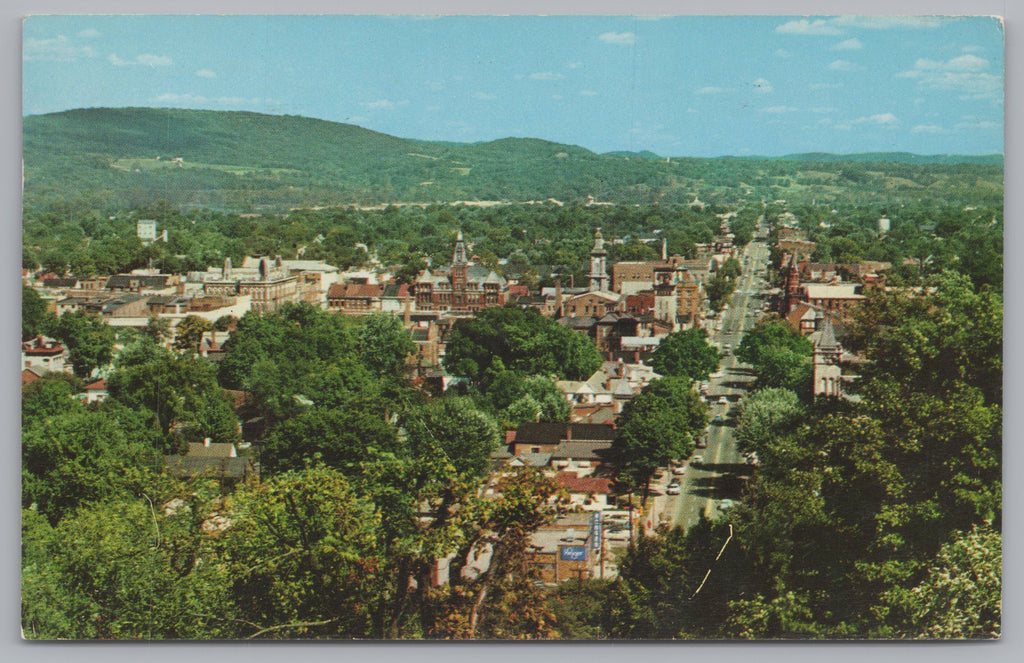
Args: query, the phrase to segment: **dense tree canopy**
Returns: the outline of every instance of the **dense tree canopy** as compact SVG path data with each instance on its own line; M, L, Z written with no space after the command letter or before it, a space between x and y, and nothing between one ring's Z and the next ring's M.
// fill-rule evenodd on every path
M687 330L670 334L662 338L660 343L650 359L650 365L658 374L686 378L692 381L704 380L719 367L721 356L717 349L708 342L707 332L700 328L694 327Z
M563 379L578 380L587 378L601 366L601 356L593 342L589 338L555 322L534 310L508 307L485 309L473 318L460 320L454 326L448 339L444 362L447 369L454 374L467 377L479 384L487 384L504 370L515 370L528 375L556 375Z
M649 384L642 392L627 403L620 417L613 444L620 479L628 485L648 491L650 479L658 467L667 466L670 461L688 458L694 450L697 437L707 424L707 407L686 378L664 377Z

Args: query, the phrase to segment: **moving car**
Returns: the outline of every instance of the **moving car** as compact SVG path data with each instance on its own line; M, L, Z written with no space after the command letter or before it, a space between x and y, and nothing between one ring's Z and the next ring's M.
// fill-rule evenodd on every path
M718 399L718 403L723 405L727 405L729 404L729 400L727 396L722 396Z
M672 470L672 474L676 476L680 476L685 474L687 466L684 464L676 466Z
M670 483L666 490L666 495L678 495L681 493L681 489L680 485L677 480L674 480L673 483Z
M690 465L697 467L704 463L704 459L702 455L694 455L690 461Z
M722 500L718 505L718 509L722 511L726 511L732 509L735 505L734 501L728 498Z

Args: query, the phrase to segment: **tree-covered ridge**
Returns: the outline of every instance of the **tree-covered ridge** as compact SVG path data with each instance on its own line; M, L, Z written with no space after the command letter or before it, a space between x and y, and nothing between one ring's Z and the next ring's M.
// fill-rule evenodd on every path
M686 202L699 194L702 198L832 200L846 189L856 190L863 201L877 201L882 190L888 199L913 200L925 195L944 198L951 193L980 202L991 200L1002 181L1002 160L944 155L922 157L884 153L865 155L796 155L779 159L658 157L649 153L600 155L579 147L530 138L509 138L471 144L403 139L345 124L294 116L274 116L255 113L142 108L94 108L27 117L23 120L26 200L33 203L91 196L122 201L122 206L165 200L180 205L203 205L247 211L256 207L286 208L352 202L370 203L472 200L585 200L587 196L623 203Z

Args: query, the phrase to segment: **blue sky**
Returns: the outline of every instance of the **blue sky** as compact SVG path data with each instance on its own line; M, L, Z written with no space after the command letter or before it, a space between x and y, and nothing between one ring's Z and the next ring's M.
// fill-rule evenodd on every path
M23 113L29 115L83 107L152 106L294 114L350 123L402 137L470 142L525 135L579 145L598 152L644 149L671 156L774 155L808 151L849 152L878 151L981 154L1003 152L1003 34L1000 22L991 18L748 17L451 17L433 18L344 16L36 16L25 20L23 36Z

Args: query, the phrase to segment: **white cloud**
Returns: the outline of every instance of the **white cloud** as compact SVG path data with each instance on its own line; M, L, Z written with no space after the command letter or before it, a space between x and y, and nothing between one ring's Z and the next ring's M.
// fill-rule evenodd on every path
M203 105L215 105L231 107L256 106L279 103L272 99L250 98L230 96L211 98L190 93L165 93L152 98L151 103L175 105L188 105L192 106Z
M406 105L410 102L407 100L403 100L396 102L386 99L382 99L371 102L364 102L360 105L369 110L390 110L396 107Z
M787 58L791 56L791 54L789 51L780 48L775 51L775 55L779 57Z
M911 129L911 133L945 134L948 133L948 130L938 125L916 125Z
M171 93L165 93L152 98L151 101L155 103L182 104L203 104L209 101L206 97L199 95L195 95L188 93L183 94Z
M758 78L751 83L757 91L763 93L769 93L773 91L773 87L770 82L763 78Z
M825 114L830 113L836 111L836 107L814 107L809 109L811 113L820 114Z
M96 57L96 52L91 46L78 46L70 39L63 35L59 35L54 39L41 39L29 38L24 40L23 47L23 58L27 61L59 61L64 62L86 57Z
M974 45L963 46L962 51L966 53L973 53L980 52L984 49L982 47Z
M851 38L838 43L832 47L832 50L859 50L863 48L862 42L856 38Z
M987 99L993 101L1000 101L1002 97L1003 76L983 72L988 67L989 61L972 54L963 54L942 62L923 58L916 60L913 69L897 73L896 78L917 79L919 88L933 90L959 92L962 99Z
M442 110L442 107L438 105L431 105L424 108L425 112L438 112Z
M912 29L926 29L939 27L943 21L942 17L929 16L840 16L835 18L810 20L806 19L792 20L776 27L775 32L785 34L823 36L835 36L843 34L848 28L881 30L907 28Z
M938 28L942 23L942 18L935 16L855 16L849 15L830 19L830 23L834 26L870 29L896 29L900 28L923 29Z
M261 105L262 100L258 98L247 98L239 97L224 96L214 99L214 102L220 105L233 106L246 106Z
M790 112L794 112L799 109L791 106L780 105L782 106L774 106L762 108L761 111L762 112L773 114L778 114Z
M848 131L852 129L852 127L848 124L837 124L833 127L838 130Z
M813 90L834 89L838 89L843 87L843 83L814 83L809 85L809 89Z
M893 113L883 113L869 116L860 117L853 121L853 124L869 124L891 126L898 124L898 119Z
M577 69L582 67L583 63L579 61L575 61L567 64L566 67L570 69Z
M533 80L545 80L543 81L559 80L564 78L564 74L548 71L543 72L536 72L529 75L529 78Z
M195 75L199 77L208 78L215 78L217 77L216 73L210 70L206 69L202 69L195 71Z
M599 35L598 39L605 43L620 45L633 45L635 42L635 34L632 32L624 32L622 33L609 32Z
M479 100L489 101L497 99L496 95L490 93L480 92L473 93L473 97Z
M100 32L93 28L90 28L79 31L77 34L78 37L87 38L94 38L100 36Z
M839 29L830 24L830 21L820 19L812 21L805 19L800 19L787 22L776 27L774 32L785 34L811 35L820 36L834 36L842 33Z
M973 120L971 121L966 121L955 124L955 128L960 129L989 130L1002 128L998 122L990 121L981 121Z
M851 71L855 69L855 65L849 61L840 59L834 61L829 65L829 69L836 71Z
M564 99L563 95L559 94L555 94L550 97L554 100L562 100Z
M597 96L597 93L595 91L587 89L583 89L578 93L582 96L591 96L589 97Z
M950 71L969 72L977 72L986 69L988 65L988 61L972 54L965 54L953 58L945 64L944 68Z
M169 57L150 54L141 54L136 58L136 62L140 65L149 66L168 66L173 64L173 60Z
M131 60L124 60L112 53L107 58L110 63L115 66L135 66L139 65L152 67L161 66L169 66L173 64L173 60L170 57L151 54L142 54Z
M714 86L704 86L706 87L699 88L695 93L701 95L718 94L724 92L725 88Z

